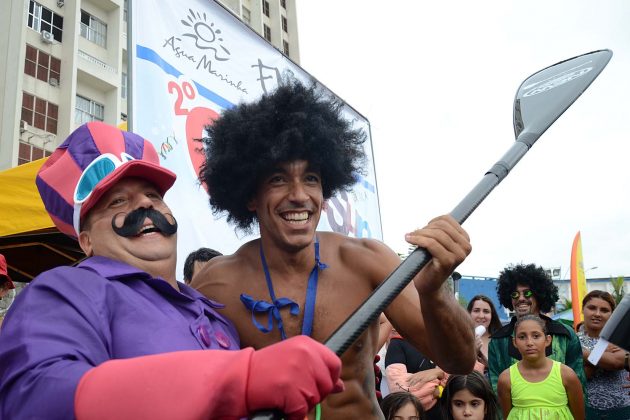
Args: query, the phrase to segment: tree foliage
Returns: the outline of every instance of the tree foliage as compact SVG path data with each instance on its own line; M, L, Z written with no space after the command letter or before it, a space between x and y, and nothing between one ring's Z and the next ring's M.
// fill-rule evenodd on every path
M623 298L625 294L624 282L624 278L623 276L619 276L615 278L611 277L610 281L613 287L613 291L612 294L617 304L618 305Z
M565 297L563 301L560 305L562 306L561 307L560 311L565 311L571 309L572 309L572 300L568 298Z

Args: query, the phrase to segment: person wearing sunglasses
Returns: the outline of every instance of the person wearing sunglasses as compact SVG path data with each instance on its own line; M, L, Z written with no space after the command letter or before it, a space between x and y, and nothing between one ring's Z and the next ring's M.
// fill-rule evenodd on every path
M75 267L59 267L40 274L23 290L9 310L0 333L0 419L168 419L241 418L264 409L283 410L291 420L301 418L331 391L342 391L343 385L339 378L341 362L335 354L309 337L298 337L256 352L251 348L240 350L240 341L233 324L216 310L222 306L175 279L177 222L162 198L177 179L174 173L160 166L157 152L148 140L99 122L91 122L77 128L40 168L36 181L44 206L60 231L77 240L88 257Z
M546 273L543 268L534 264L519 264L508 266L501 272L497 282L497 292L499 300L502 306L515 312L509 324L505 325L491 336L488 352L488 369L489 379L496 393L498 377L503 371L521 359L521 355L513 344L514 328L516 320L526 315L536 315L545 321L548 334L552 336L551 345L546 348L546 355L551 359L565 364L575 371L582 384L585 396L586 377L584 371L581 344L573 329L558 321L553 320L544 314L550 312L559 297L557 287Z

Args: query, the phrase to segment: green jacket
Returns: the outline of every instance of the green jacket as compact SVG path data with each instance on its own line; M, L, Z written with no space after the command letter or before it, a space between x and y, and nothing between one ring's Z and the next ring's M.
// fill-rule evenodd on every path
M552 335L552 343L546 350L547 356L551 359L562 363L570 367L577 375L582 385L585 402L586 400L586 376L584 370L582 348L578 337L570 327L543 315L539 314L540 318L546 322L548 334ZM514 346L512 340L514 333L514 327L517 317L513 317L509 323L494 333L491 337L488 352L488 373L493 390L497 391L498 376L506 369L521 359L521 355Z

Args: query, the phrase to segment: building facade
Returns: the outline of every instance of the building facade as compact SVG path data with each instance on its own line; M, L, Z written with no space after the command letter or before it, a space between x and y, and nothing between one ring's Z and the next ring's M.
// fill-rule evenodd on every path
M497 279L490 277L462 276L459 281L458 290L458 296L461 303L466 306L474 296L479 294L488 296L493 302L503 323L508 321L512 314L509 310L503 307L499 302L496 291ZM554 311L563 311L566 300L571 300L571 289L570 280L559 280L553 279L554 284L558 287L559 300L556 303L556 307ZM596 278L586 279L587 293L594 290L599 290L606 291L613 294L614 288L610 277L606 278ZM623 284L622 288L624 293L630 293L630 277L623 277Z
M3 94L0 98L0 171L47 156L78 126L88 121L99 120L115 126L126 121L128 84L127 75L127 0L1 0L0 5L0 87ZM219 0L221 4L287 56L299 65L299 54L295 0Z
M586 279L586 293L596 290L600 290L608 292L614 295L614 287L610 277L606 277L602 278L596 278ZM564 303L565 299L571 300L571 287L570 280L554 280L554 283L558 288L561 303ZM622 286L624 293L630 292L630 277L623 277L623 286Z

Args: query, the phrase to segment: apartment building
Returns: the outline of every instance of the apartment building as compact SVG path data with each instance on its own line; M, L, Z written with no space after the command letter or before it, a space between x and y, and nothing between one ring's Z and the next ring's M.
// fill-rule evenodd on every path
M116 126L127 119L127 0L1 0L0 6L0 88L3 94L0 98L0 170L5 169L47 156L79 125L96 119ZM295 0L219 0L222 5L295 62L299 63L299 54Z

